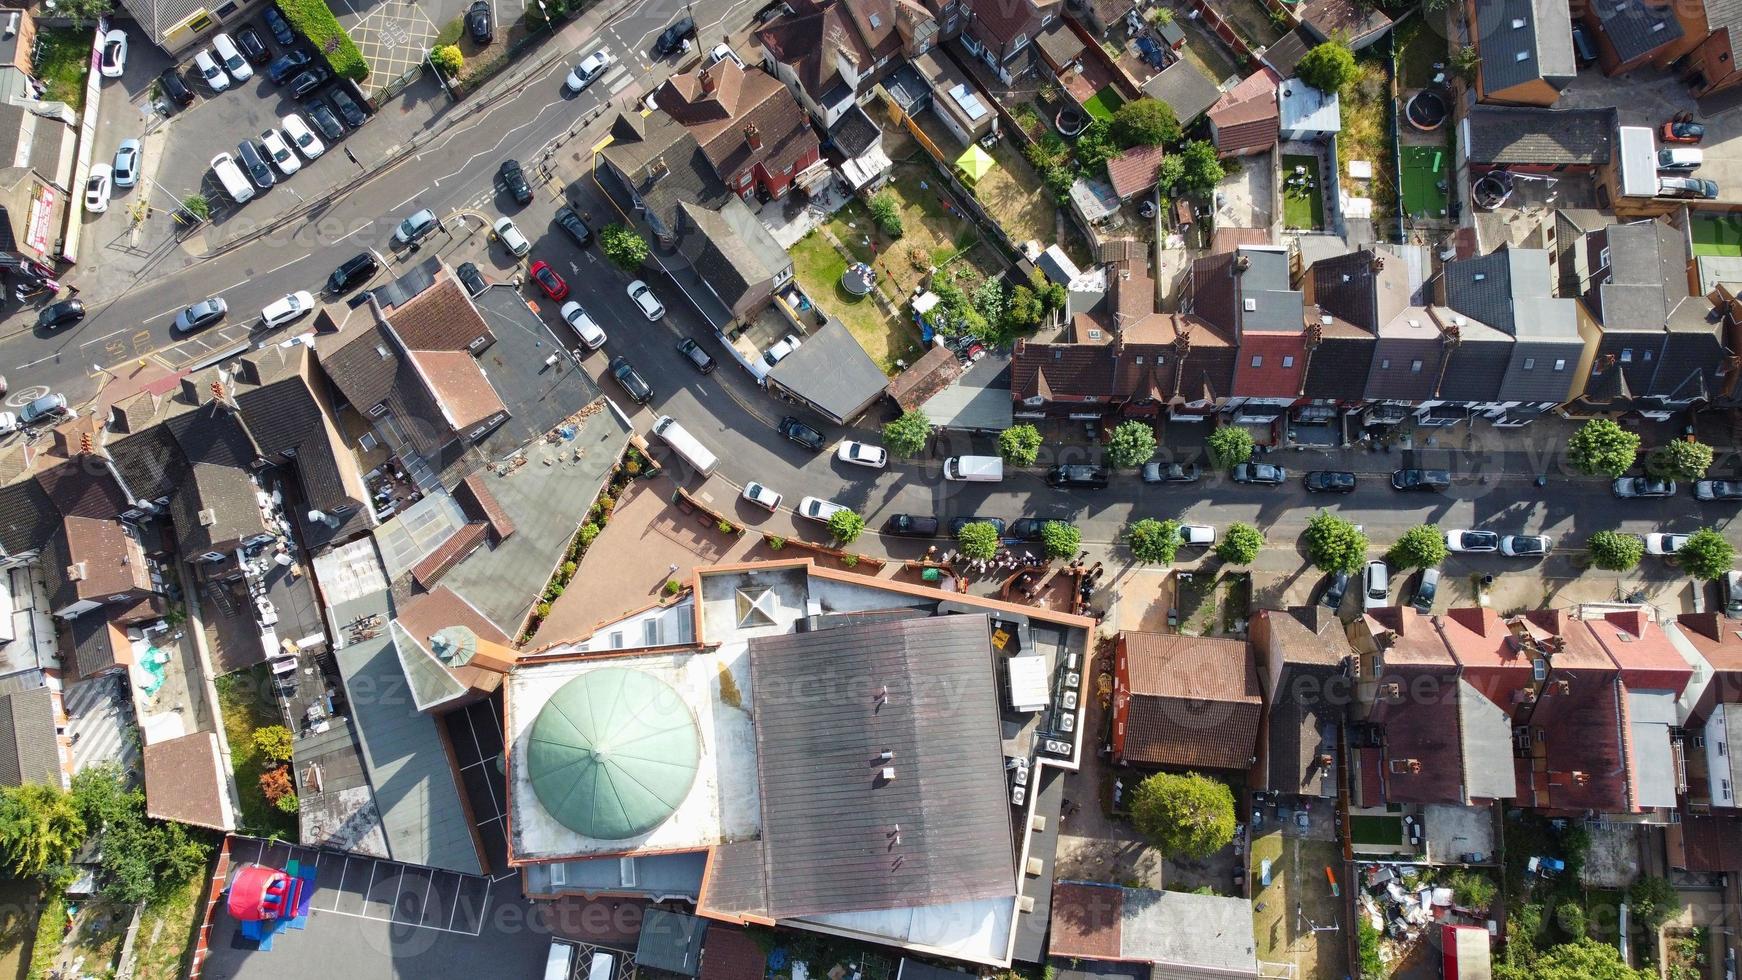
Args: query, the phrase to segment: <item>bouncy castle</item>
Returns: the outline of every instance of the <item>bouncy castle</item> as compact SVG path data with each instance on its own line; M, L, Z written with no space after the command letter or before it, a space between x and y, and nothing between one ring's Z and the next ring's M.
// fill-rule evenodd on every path
M231 877L227 897L227 906L231 915L240 921L240 933L244 938L258 942L261 950L270 951L274 934L286 928L302 929L306 923L314 885L315 868L301 866L293 859L284 871L253 863L241 865Z

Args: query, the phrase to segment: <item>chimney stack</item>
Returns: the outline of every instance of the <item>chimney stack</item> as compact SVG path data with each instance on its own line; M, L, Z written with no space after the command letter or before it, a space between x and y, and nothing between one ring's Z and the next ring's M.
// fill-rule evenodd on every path
M759 151L762 146L762 142L759 129L753 122L744 127L744 135L752 151Z
M717 91L718 85L715 68L711 68L703 71L699 74L699 80L701 89L704 94L711 95Z

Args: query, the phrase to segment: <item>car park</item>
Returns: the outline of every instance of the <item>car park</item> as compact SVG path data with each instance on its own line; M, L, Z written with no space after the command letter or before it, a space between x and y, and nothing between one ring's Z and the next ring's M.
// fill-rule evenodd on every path
M565 206L557 210L554 221L563 232L580 248L587 248L593 240L593 234L583 219L571 208Z
M253 198L255 192L253 187L244 176L234 157L227 153L220 152L210 160L211 169L229 196L238 204L245 203Z
M1696 500L1708 502L1715 501L1729 501L1742 500L1742 482L1723 480L1701 480L1694 483L1693 494Z
M55 330L82 321L87 313L82 301L75 298L58 302L45 307L38 313L37 326L42 329Z
M466 12L466 29L475 44L486 45L492 42L494 37L494 21L491 0L476 0Z
M288 89L291 97L299 100L310 94L332 77L329 71L318 66L305 69L294 77L288 83Z
M265 307L261 312L261 321L264 327L271 329L286 325L299 319L312 311L314 304L311 294L306 291L299 291L288 294Z
M209 88L216 92L226 91L230 85L230 79L210 52L202 48L194 54L194 64L197 72Z
M217 33L212 40L212 47L216 57L228 74L238 83L244 82L253 77L253 70L232 38L227 33Z
M1006 524L1001 518L984 518L969 516L961 516L951 519L948 526L948 535L953 538L959 536L963 528L973 523L982 523L991 525L1000 539L1006 535Z
M266 190L275 184L276 179L271 168L267 162L267 155L251 140L243 140L238 146L237 160L239 164L256 186Z
M932 537L937 535L941 524L936 517L921 515L895 514L885 521L881 532L891 535L913 537Z
M1215 529L1212 525L1198 524L1181 524L1179 530L1180 542L1183 546L1208 548L1214 545L1216 537Z
M293 175L299 171L302 164L282 135L275 129L268 129L261 133L261 143L274 166L286 177Z
M1656 556L1673 556L1687 542L1691 535L1684 533L1673 533L1653 532L1644 535L1645 549L1646 554Z
M1649 498L1661 498L1674 496L1677 491L1677 484L1673 481L1668 481L1645 477L1622 477L1614 480L1612 484L1612 492L1615 497L1622 499Z
M1110 482L1108 471L1103 467L1087 464L1066 464L1052 467L1045 476L1048 486L1056 488L1091 489L1105 489Z
M1151 460L1143 465L1140 471L1142 481L1146 483L1187 483L1196 482L1200 477L1200 467L1195 463L1163 463L1157 460Z
M310 129L307 123L297 113L287 113L280 120L284 135L305 157L312 161L324 153L325 145Z
M1547 554L1551 546L1550 538L1545 535L1508 535L1503 537L1500 543L1500 553L1510 557L1541 557Z
M114 156L112 167L112 177L114 185L118 187L132 187L137 183L142 154L142 147L139 139L127 138L120 143Z
M104 34L99 59L100 76L107 78L117 78L123 76L128 54L128 37L123 30L116 28L108 31Z
M619 355L611 360L608 367L609 372L619 385L635 403L645 405L655 396L651 385L635 370L626 357Z
M565 91L571 94L578 94L605 73L612 62L612 56L607 48L600 48L577 63L565 79Z
M327 96L331 101L347 127L353 130L360 128L367 121L367 113L343 86L339 85L328 91Z
M1330 576L1328 587L1320 599L1321 605L1334 610L1339 609L1345 597L1349 583L1349 573L1342 571L1337 571Z
M1287 480L1287 472L1284 467L1262 463L1241 463L1233 468L1232 477L1235 482L1246 484L1267 485L1280 485Z
M289 50L269 63L265 73L273 84L282 84L311 63L312 57L308 52L300 50Z
M562 318L576 334L588 350L596 350L606 342L606 334L578 302L570 301L561 308L560 314Z
M773 512L777 509L782 499L782 495L755 481L750 481L744 486L741 495L746 501Z
M1363 610L1369 610L1386 607L1389 603L1389 569L1385 562L1380 560L1373 560L1366 564L1363 577Z
M175 68L171 67L163 71L159 76L162 90L165 96L177 105L184 107L191 105L195 98L194 94Z
M394 234L393 238L396 243L402 245L414 244L435 230L440 225L433 210L425 208L418 211L401 222Z
M37 398L25 405L18 413L19 421L26 426L62 418L72 414L65 395L57 393L50 393Z
M1443 491L1449 488L1451 484L1450 472L1445 470L1419 469L1398 469L1391 474L1391 484L1397 491L1412 492Z
M1316 470L1304 474L1303 485L1308 492L1351 493L1357 486L1357 478L1353 472Z
M793 416L785 416L779 424L778 431L788 439L814 452L822 451L825 444L823 436L815 429Z
M697 342L690 338L686 337L679 340L677 344L677 351L701 373L705 375L714 371L717 365L713 358L704 351Z
M1437 567L1430 567L1422 570L1421 577L1413 598L1411 604L1416 610L1425 614L1431 612L1437 594L1437 590L1441 577L1441 570Z
M328 278L326 288L331 294L342 294L375 274L380 265L372 253L365 251L354 256L335 268Z
M1454 529L1445 531L1444 535L1446 548L1451 552L1474 553L1484 553L1498 551L1500 544L1500 537L1496 532L1477 530Z
M842 505L812 496L805 496L793 513L797 515L826 523L837 513L848 510Z
M223 320L227 312L227 302L219 297L206 298L186 308L173 320L172 329L178 333L189 333L207 328Z
M304 103L311 123L327 141L336 141L344 136L345 130L332 110L323 100L311 99Z
M884 448L857 441L847 440L840 443L836 453L836 458L841 461L871 468L883 468L887 465L888 454Z
M475 263L467 262L457 267L455 271L456 278L466 290L468 295L475 297L484 291L488 286L488 282Z
M493 231L496 238L510 254L517 258L524 257L530 250L531 244L511 218L502 217L493 224Z
M94 213L106 213L112 190L112 170L109 164L99 162L91 167L85 184L84 207L86 211Z
M628 295L649 321L657 321L665 317L665 310L663 306L645 282L641 280L635 280L628 285L627 290Z
M268 4L264 11L264 20L269 31L280 46L288 46L295 42L296 38L294 30L282 14L274 5Z
M270 50L259 34L253 27L245 26L238 31L235 37L236 43L243 56L251 65L262 65L272 60Z
M692 17L685 15L667 27L657 38L653 46L653 53L657 56L666 56L682 50L686 44L689 37L696 34L696 26Z
M532 190L518 161L513 159L502 161L499 169L498 176L507 192L517 204L524 206L531 203L533 196Z
M547 262L539 260L533 263L529 270L531 277L541 292L554 302L563 300L569 295L569 286Z

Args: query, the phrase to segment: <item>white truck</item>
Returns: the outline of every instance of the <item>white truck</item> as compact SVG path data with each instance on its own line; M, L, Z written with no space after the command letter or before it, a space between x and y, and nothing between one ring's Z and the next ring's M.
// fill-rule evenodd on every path
M1001 482L1004 462L1001 457L964 455L946 458L943 474L946 480L972 482Z
M652 428L653 433L658 436L674 451L702 475L709 475L717 464L717 457L668 414L657 419Z

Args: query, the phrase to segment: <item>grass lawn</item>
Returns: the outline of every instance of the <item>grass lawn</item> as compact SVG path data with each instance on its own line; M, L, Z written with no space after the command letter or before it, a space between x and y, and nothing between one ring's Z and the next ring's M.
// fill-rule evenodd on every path
M1094 118L1110 122L1116 110L1123 104L1123 100L1113 86L1109 85L1100 89L1089 99L1084 103L1084 109Z
M271 695L271 680L265 663L220 677L215 684L241 803L240 828L242 832L262 836L272 833L295 841L298 834L298 820L295 814L284 813L267 801L259 786L259 775L269 767L254 747L252 735L256 729L282 723Z
M40 57L35 65L38 78L46 85L45 100L65 102L77 112L82 112L94 36L94 26L81 29L47 27L38 30Z
M1400 817L1376 815L1352 815L1350 819L1351 838L1355 843L1388 846L1399 844L1402 840L1402 821Z
M1323 227L1323 195L1326 189L1321 178L1317 156L1283 155L1282 164L1285 227L1316 230ZM1297 168L1304 168L1307 186L1292 186L1287 182L1297 179Z
M1033 239L1045 245L1059 242L1076 262L1085 266L1090 258L1086 244L1074 233L1064 242L1059 239L1056 202L1011 140L999 140L990 152L997 164L973 189L976 197L1016 245Z
M1400 86L1405 89L1419 89L1431 86L1436 72L1434 65L1448 62L1449 53L1446 39L1426 25L1422 15L1406 17L1394 31Z
M1726 217L1702 217L1693 217L1690 228L1694 254L1700 256L1742 257L1742 219Z
M1451 150L1443 146L1403 146L1402 151L1402 199L1405 213L1413 217L1432 219L1440 218L1447 207L1447 191L1440 188L1440 183L1447 180L1452 158Z
M138 980L174 980L184 974L187 958L191 952L196 917L208 880L208 874L200 874L161 903L147 910L142 919L135 947L136 954L134 976Z
M1389 125L1393 107L1389 98L1385 67L1374 47L1359 53L1356 62L1362 72L1357 81L1343 91L1340 98L1342 130L1338 137L1338 156L1341 161L1366 160L1371 162L1374 176L1365 189L1356 181L1344 187L1353 194L1368 193L1373 201L1373 218L1375 226L1382 229L1388 227L1398 213L1397 189L1395 185ZM1340 180L1348 180L1345 168Z
M857 297L844 290L839 283L848 263L822 234L814 232L791 247L789 253L794 263L794 276L806 293L827 311L842 321L872 359L887 373L894 373L894 360L905 357L911 363L917 350L918 338L912 327L898 317L886 317L871 296Z
M1258 960L1294 963L1296 977L1339 977L1348 975L1342 932L1314 933L1310 926L1351 925L1341 921L1342 901L1332 896L1325 867L1341 868L1341 851L1334 842L1285 837L1279 830L1254 839L1250 855L1249 879L1253 888L1254 926ZM1267 859L1270 863L1271 884L1262 886L1262 866ZM1353 883L1338 882L1345 889Z
M895 241L879 233L864 206L855 200L839 211L830 221L830 230L860 260L873 263L888 296L907 294L921 282L930 266L942 266L959 252L973 247L981 238L979 226L958 209L927 157L922 153L894 165L892 178L884 190L899 205L904 237Z

